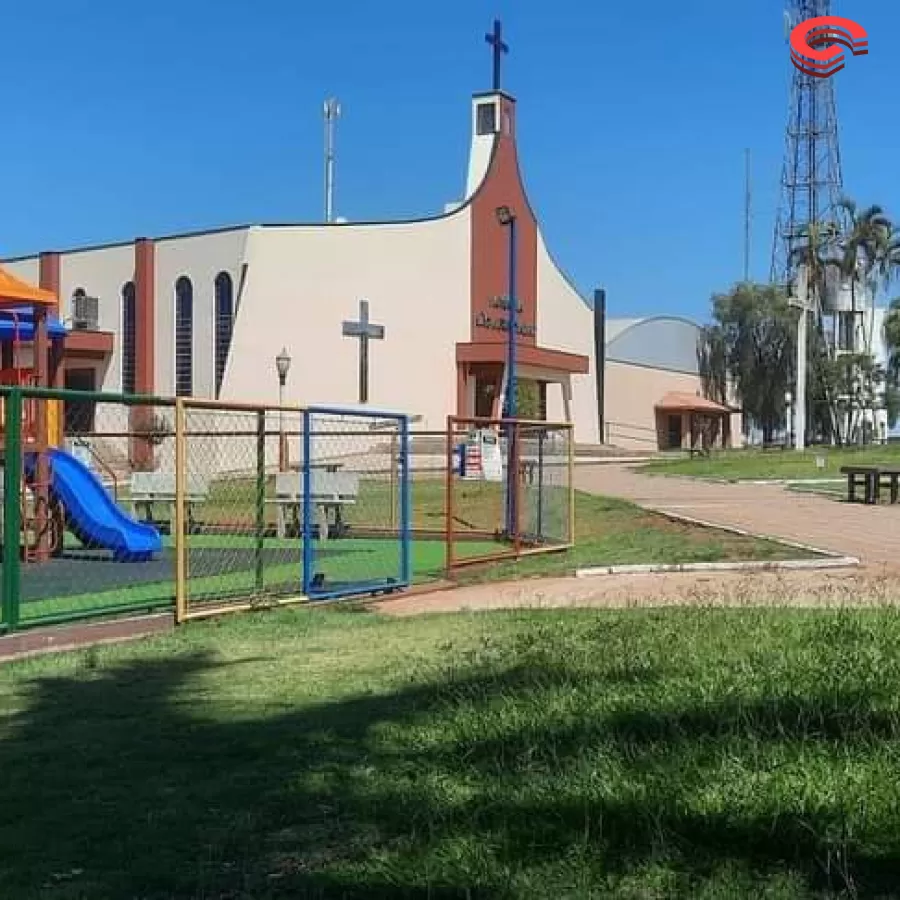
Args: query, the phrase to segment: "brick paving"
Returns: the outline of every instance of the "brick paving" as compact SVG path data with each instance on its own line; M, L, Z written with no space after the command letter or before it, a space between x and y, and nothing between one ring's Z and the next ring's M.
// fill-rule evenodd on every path
M736 527L757 534L776 537L859 558L867 569L900 572L900 506L869 506L862 504L846 504L814 494L792 492L782 485L707 482L681 477L645 475L628 466L616 465L577 466L575 473L576 487L582 490L629 500L649 509L680 514L715 524Z

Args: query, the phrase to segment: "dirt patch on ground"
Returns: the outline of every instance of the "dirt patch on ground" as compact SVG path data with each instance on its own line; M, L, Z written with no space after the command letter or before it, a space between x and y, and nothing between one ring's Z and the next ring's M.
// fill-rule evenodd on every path
M382 614L400 616L430 613L526 608L530 609L580 607L620 608L674 606L788 606L811 607L900 605L900 583L886 571L836 570L740 573L677 573L545 579L478 585L409 597L400 597L373 604L372 608Z

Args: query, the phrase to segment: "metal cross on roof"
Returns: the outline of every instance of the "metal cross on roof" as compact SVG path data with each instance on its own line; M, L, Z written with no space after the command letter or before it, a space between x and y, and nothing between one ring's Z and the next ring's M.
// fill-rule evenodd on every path
M502 55L509 53L509 47L502 39L502 21L496 18L493 25L493 32L485 35L485 40L493 49L493 90L498 92L501 88L501 65Z

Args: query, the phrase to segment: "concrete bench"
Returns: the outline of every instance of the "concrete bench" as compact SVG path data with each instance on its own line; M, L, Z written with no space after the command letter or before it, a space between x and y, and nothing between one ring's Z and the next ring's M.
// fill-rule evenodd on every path
M136 472L132 475L130 500L135 518L151 524L160 521L154 518L154 506L162 504L168 508L168 522L174 521L174 506L176 498L176 473L160 472ZM192 528L195 520L194 513L194 506L207 501L209 493L209 483L204 477L197 475L188 475L186 482L186 508L188 529Z
M359 491L359 477L357 473L334 471L332 465L325 470L314 468L310 473L310 500L314 507L320 541L329 538L329 513L334 512L334 532L337 537L344 531L342 507L356 503ZM276 473L274 499L266 502L275 503L277 512L277 535L283 538L287 533L289 520L294 534L300 532L303 498L303 474L297 473Z

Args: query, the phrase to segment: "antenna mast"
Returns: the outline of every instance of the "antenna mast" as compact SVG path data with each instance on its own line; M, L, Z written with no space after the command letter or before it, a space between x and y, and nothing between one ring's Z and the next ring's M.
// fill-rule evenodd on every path
M781 193L773 244L770 277L773 282L785 286L793 283L797 274L798 248L808 245L811 234L826 232L846 224L838 202L843 191L836 108L833 79L812 76L792 68L789 116L785 136L785 149L781 179ZM831 0L789 0L784 20L786 35L797 24L811 18L831 14ZM824 298L815 297L816 305ZM810 284L810 290L814 293L815 284ZM785 53L785 66L789 64Z
M324 102L325 146L324 152L325 160L325 184L324 188L325 202L325 223L331 223L333 219L334 176L335 160L335 132L336 122L341 114L341 108L337 99L331 98Z

